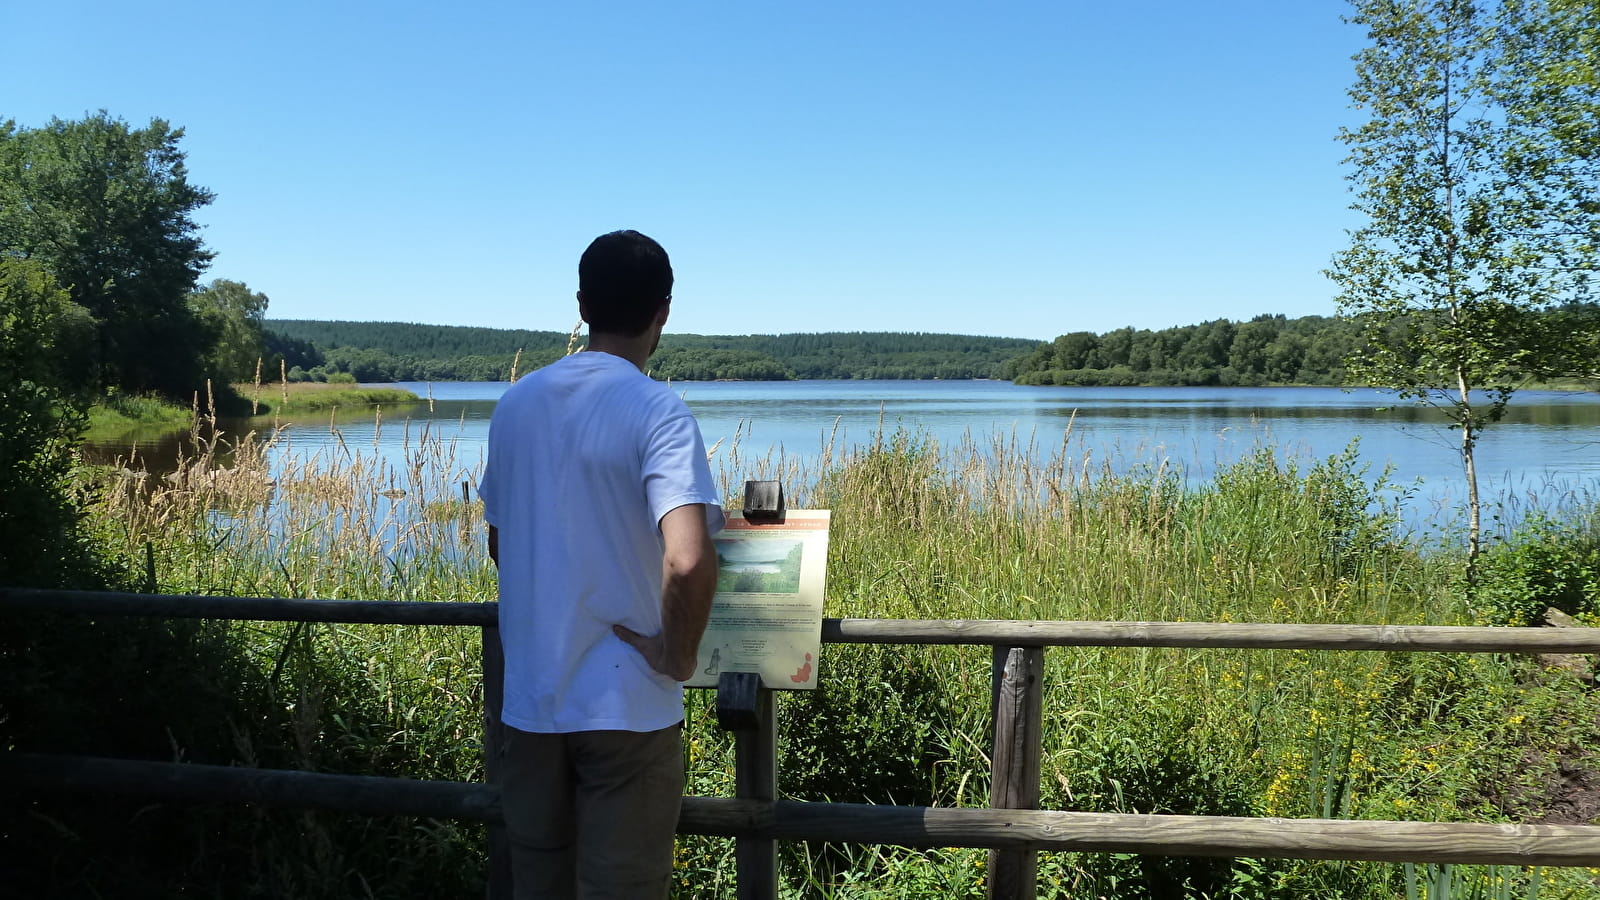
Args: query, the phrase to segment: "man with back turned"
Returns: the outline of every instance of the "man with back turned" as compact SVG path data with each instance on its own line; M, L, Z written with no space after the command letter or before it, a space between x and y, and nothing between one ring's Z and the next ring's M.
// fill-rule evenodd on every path
M636 231L618 231L597 238L580 258L578 302L591 336L587 348L528 375L508 389L492 416L486 469L479 487L500 582L500 632L505 658L501 786L516 898L665 898L671 876L673 840L684 782L681 746L682 682L692 676L716 581L716 558L710 535L722 527L723 515L697 424L681 398L643 373L668 318L674 275L662 246Z

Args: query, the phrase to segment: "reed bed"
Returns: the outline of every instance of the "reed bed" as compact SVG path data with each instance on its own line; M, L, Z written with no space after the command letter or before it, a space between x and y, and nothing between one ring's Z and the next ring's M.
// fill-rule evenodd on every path
M1016 435L945 446L903 429L848 447L825 437L821 454L746 456L739 437L710 451L730 507L748 478L781 478L791 506L832 508L827 616L1467 624L1449 553L1425 553L1399 529L1401 492L1357 466L1353 451L1324 460L1290 458L1267 446L1197 486L1158 460L1103 460L1078 450L1071 437L1045 450ZM1584 765L1599 743L1600 703L1575 681L1549 675L1528 661L1497 656L1145 649L1054 648L1045 657L1044 806L1068 810L1481 821L1533 820L1553 813L1549 782L1561 765ZM209 445L165 479L142 478L131 464L111 473L96 519L119 552L160 591L359 599L490 600L496 593L479 505L461 492L482 464L423 428L398 463L360 447L302 455L279 433ZM229 723L234 761L329 771L469 780L481 778L478 636L466 629L261 624L230 629L226 642L261 688ZM820 689L779 698L782 792L797 799L962 806L987 804L989 656L987 648L825 647ZM1594 872L1255 860L1150 859L1123 854L1043 854L1040 891L1059 897L1325 898L1595 896ZM213 840L259 893L310 897L462 895L480 890L482 832L453 824L264 813ZM970 850L918 851L818 844L784 848L786 897L983 896L985 854ZM692 794L730 795L734 762L706 691L689 694L685 756ZM733 867L730 841L689 837L678 842L678 896L729 897Z

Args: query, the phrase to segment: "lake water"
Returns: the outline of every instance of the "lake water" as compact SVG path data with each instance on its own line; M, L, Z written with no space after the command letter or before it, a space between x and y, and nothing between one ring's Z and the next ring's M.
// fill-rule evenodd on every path
M1389 464L1398 483L1418 485L1407 516L1419 522L1453 515L1465 494L1456 437L1439 414L1377 391L1330 388L1095 388L1017 386L1002 381L803 381L795 382L681 382L673 385L697 415L707 444L723 454L735 439L745 460L770 453L804 461L814 459L831 435L837 447L870 442L880 430L908 429L924 433L943 445L1014 437L1046 457L1065 446L1074 459L1087 454L1120 466L1166 462L1196 481L1263 444L1303 457L1326 458L1359 437L1361 458L1376 471ZM1600 394L1526 391L1516 394L1506 420L1489 427L1479 447L1480 482L1486 497L1552 503L1563 497L1600 492ZM339 418L336 434L326 419L287 426L289 452L306 454L341 446L398 458L405 443L416 440L424 429L453 443L465 476L481 463L490 414L507 383L399 384L425 398L418 404L383 409L381 424L369 411Z

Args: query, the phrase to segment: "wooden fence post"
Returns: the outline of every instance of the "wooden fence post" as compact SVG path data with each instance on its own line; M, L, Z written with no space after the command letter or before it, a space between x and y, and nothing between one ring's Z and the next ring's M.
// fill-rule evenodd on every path
M1035 809L1039 808L1042 712L1043 647L1008 647L996 645L993 658L993 694L994 734L990 807L997 809ZM993 900L1019 900L1036 897L1037 851L1024 850L992 850L989 855L988 896Z
M774 802L777 795L776 726L773 710L773 692L761 687L757 694L756 723L754 727L738 733L736 752L736 782L738 798ZM741 838L735 847L738 876L737 900L774 900L777 896L777 855L776 840Z
M499 750L504 727L501 721L503 699L504 657L498 626L483 626L481 630L484 710L483 737L486 782L498 785L500 778ZM492 823L487 825L487 865L486 893L488 900L511 900L512 891L509 849L503 825Z
M761 685L760 676L754 673L724 672L719 677L717 707L719 725L735 735L736 799L773 803L777 795L776 726L772 691ZM738 900L777 900L777 866L776 841L770 838L741 837L736 838L735 853L737 878L735 895Z

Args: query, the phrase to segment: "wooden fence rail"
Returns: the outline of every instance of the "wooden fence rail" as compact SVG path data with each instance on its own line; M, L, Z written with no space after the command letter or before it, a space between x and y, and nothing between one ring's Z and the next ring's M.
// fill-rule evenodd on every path
M679 833L744 838L847 841L922 847L970 847L1020 851L1118 851L1151 854L1523 865L1588 866L1600 861L1600 826L1507 825L1123 814L895 806L685 797ZM500 822L499 792L492 785L19 753L0 754L0 779L31 792L124 793L172 801L247 803L271 807Z
M822 623L822 642L844 644L978 645L1013 647L1088 646L1131 647L1345 650L1443 652L1600 653L1600 629L1379 625L970 620L896 620L829 618ZM0 587L0 609L100 616L115 615L361 624L497 626L497 603L417 602L164 595L8 588Z
M989 848L991 897L1033 897L1037 851L1108 851L1140 854L1394 861L1499 865L1600 866L1600 827L1103 814L1038 810L1043 647L1096 646L1457 652L1600 653L1600 629L1201 623L824 619L824 643L987 645L993 648L994 747L990 810L776 801L771 716L737 740L739 798L685 798L679 833L728 836L738 839L739 898L771 898L776 893L775 840L823 840L928 847ZM500 815L498 791L491 785L16 753L0 754L0 781L10 790L34 792L111 792L184 802L233 802L386 815L411 815L481 821L490 825L492 897L506 874L495 864ZM156 595L0 588L0 611L84 615L412 625L476 626L483 629L486 674L499 662L496 603L402 602ZM489 728L498 719L495 691L486 695Z

